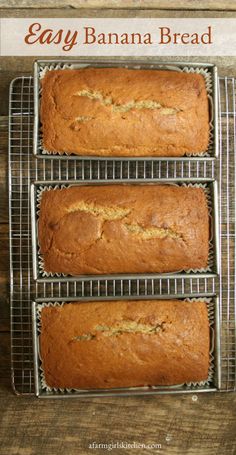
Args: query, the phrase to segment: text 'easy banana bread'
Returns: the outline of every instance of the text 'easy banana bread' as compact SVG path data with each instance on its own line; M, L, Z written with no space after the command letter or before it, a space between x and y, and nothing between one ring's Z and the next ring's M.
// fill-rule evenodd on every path
M76 303L67 303L62 306L54 306L44 307L41 311L40 356L42 360L42 367L46 384L49 388L106 388L157 385L171 385L204 381L208 379L210 340L207 304L203 302L169 301L150 301L116 301Z
M86 68L77 70L64 69L48 71L41 81L42 89L40 112L40 119L42 124L43 148L50 153L107 156L180 156L205 152L208 148L210 126L208 97L204 78L201 74L173 71L149 70L118 68Z
M44 271L50 273L62 273L70 275L97 274L151 273L161 273L206 268L208 264L209 244L209 217L207 200L204 189L198 187L171 185L83 185L60 189L51 189L42 192L38 225L39 249Z

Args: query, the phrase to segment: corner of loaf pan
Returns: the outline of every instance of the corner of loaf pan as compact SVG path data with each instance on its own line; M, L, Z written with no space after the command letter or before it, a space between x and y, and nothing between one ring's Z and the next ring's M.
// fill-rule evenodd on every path
M73 279L110 278L170 277L189 276L199 274L208 276L217 274L219 265L219 251L217 203L217 182L182 182L176 181L148 182L136 184L137 182L104 183L100 181L58 184L48 183L32 185L31 198L33 260L34 278L40 281L52 281ZM203 264L202 254L205 258ZM188 265L184 267L186 260Z
M220 381L219 356L218 305L218 297L207 297L176 299L167 296L164 300L156 296L144 297L131 296L128 301L126 298L70 299L63 301L39 301L33 304L33 324L34 358L36 395L44 397L57 397L122 395L168 393L178 393L198 391L214 391L218 389ZM131 370L124 362L125 352L132 353L136 355L130 360ZM71 362L56 362L59 348L62 357L71 358ZM64 340L61 347L56 341L58 329ZM63 324L63 317L70 328L63 331L57 325ZM183 334L195 348L188 349L184 342ZM175 339L174 343L178 351L175 355L170 346L173 341L172 330ZM163 354L170 368L166 369L161 361ZM94 332L90 337L84 332L89 329ZM148 328L158 324L158 330L154 331ZM94 359L94 348L91 344L96 344L97 353ZM112 333L108 332L107 324L112 325ZM111 353L109 358L104 358L107 350ZM145 358L145 362L137 361L140 356ZM153 344L151 351L147 351L149 343ZM184 359L188 367L182 368ZM196 333L201 330L201 337ZM130 348L127 352L127 342ZM73 347L78 351L73 353ZM53 326L49 323L53 319ZM95 331L94 327L100 330ZM77 332L81 332L79 337Z
M82 61L40 61L35 63L34 82L35 119L34 128L34 154L39 157L57 158L124 159L187 159L192 156L208 159L218 156L218 121L217 70L213 64L169 62L164 63L139 61L106 61L90 62ZM72 101L67 104L68 98Z

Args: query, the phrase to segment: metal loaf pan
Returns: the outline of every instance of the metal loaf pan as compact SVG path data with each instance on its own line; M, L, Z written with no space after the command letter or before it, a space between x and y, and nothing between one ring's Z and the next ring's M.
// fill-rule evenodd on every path
M127 300L127 297L111 298L112 297L94 298L70 298L58 300L50 300L50 303L46 303L45 300L38 300L32 303L32 324L33 338L34 360L35 388L35 395L40 398L69 398L78 397L82 398L87 397L125 396L164 394L171 394L205 392L213 392L220 389L221 380L220 355L220 337L219 314L219 299L217 295L207 296L202 295L196 300L206 300L208 307L208 311L210 318L210 338L211 342L210 351L210 357L209 376L207 381L200 383L191 383L172 386L136 387L109 389L93 389L89 390L67 389L48 389L42 386L42 372L39 343L40 323L40 318L38 310L39 306L43 304L48 305L62 305L70 302L101 301ZM148 300L155 300L182 299L189 298L189 296L181 295L168 295L160 297L154 295L149 297ZM128 300L145 300L143 297L133 296ZM190 300L193 300L192 304L194 304L194 300L191 295ZM91 304L91 312L92 310L92 303Z
M40 96L41 92L40 85L40 75L43 70L50 69L76 69L88 67L106 68L107 67L124 67L137 69L170 70L179 70L186 71L190 68L197 71L200 69L206 70L211 77L212 89L210 107L210 116L212 120L212 138L213 142L209 149L207 156L201 155L196 155L199 160L211 160L215 157L218 157L218 89L217 68L214 64L202 63L198 63L189 61L185 62L159 62L155 59L145 60L138 60L134 59L124 60L108 60L100 59L93 61L87 59L75 60L70 60L37 60L34 64L34 122L33 145L33 152L36 157L47 159L73 159L108 160L121 160L125 161L134 160L138 161L147 160L165 160L169 161L178 160L186 161L190 159L192 155L184 157L122 157L108 156L98 157L100 156L69 155L49 154L43 153L41 144L42 136L40 130Z
M32 230L32 244L33 266L33 278L39 282L72 281L88 280L101 278L104 279L129 279L178 278L207 278L214 277L219 274L220 263L219 258L219 236L218 213L218 199L217 182L212 179L184 179L177 178L173 179L146 179L140 180L132 179L114 180L110 181L106 180L81 181L77 182L73 181L51 181L35 182L31 187L31 208ZM46 188L77 186L112 185L118 184L143 184L147 185L170 184L204 184L209 188L211 216L211 228L212 240L210 244L210 253L212 250L213 258L210 270L205 271L179 272L160 274L122 274L100 275L86 275L74 276L58 274L50 276L45 276L40 266L40 261L38 241L38 231L37 227L38 221L38 192Z

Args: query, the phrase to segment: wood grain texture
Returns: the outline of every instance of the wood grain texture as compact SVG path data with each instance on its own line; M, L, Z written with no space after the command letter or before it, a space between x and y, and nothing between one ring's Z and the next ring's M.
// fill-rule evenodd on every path
M236 449L234 436L235 432L234 407L236 403L235 394L198 395L197 401L193 395L126 398L113 398L81 400L53 400L19 399L9 394L7 382L3 381L1 396L1 406L4 410L0 424L0 454L31 455L41 455L46 452L52 455L58 455L58 452L73 455L94 453L89 447L92 442L101 443L121 442L158 443L162 445L162 451L134 450L134 454L158 453L169 454L176 454L233 455ZM132 450L118 449L111 452L117 454L130 454ZM104 450L98 453L108 453Z
M160 9L175 10L176 8L180 10L223 10L221 11L230 10L236 10L235 0L197 0L182 0L178 2L175 0L41 0L37 0L33 2L30 0L21 0L20 2L17 0L0 0L0 8L69 8L73 9L80 8L99 8L104 9L108 8L119 9L125 8L126 9Z
M187 9L183 11L178 8L178 2L175 2L175 9L169 10L167 5L165 9L136 9L132 8L125 9L124 7L116 10L109 8L103 9L98 7L75 8L71 7L57 8L53 1L52 8L47 8L46 5L39 9L36 9L36 2L29 2L31 6L28 9L20 8L21 2L17 2L17 8L9 8L9 4L7 3L4 9L0 7L0 17L11 17L20 18L29 17L36 18L45 17L54 18L58 17L77 18L81 17L86 18L123 18L121 17L128 18L170 18L178 18L217 17L221 18L224 17L235 17L236 11L236 5L234 2L234 8L223 9L209 9L205 10L197 9ZM223 5L223 2L218 1L219 4Z
M0 223L8 221L8 202L7 179L7 153L6 153L8 142L8 134L7 130L8 126L8 117L0 117L0 196ZM6 96L0 99L6 99Z
M60 453L73 455L94 453L88 446L94 441L98 443L124 442L157 443L162 444L161 451L133 450L138 454L153 453L198 455L232 455L236 453L236 423L235 416L236 394L219 393L199 394L196 400L193 394L188 395L144 397L71 400L39 400L32 398L17 398L12 393L10 383L9 283L8 240L8 190L7 183L8 109L8 88L11 79L20 75L31 73L34 57L18 58L7 57L0 60L0 201L0 379L0 455L41 455L45 453L56 455ZM171 0L151 1L145 2L145 8L165 8L164 11L153 10L150 14L147 10L118 9L115 13L109 9L103 10L90 8L98 8L106 3L106 8L116 7L111 0L107 2L96 0L91 2L56 0L39 1L31 2L27 0L18 1L14 0L4 1L0 0L0 7L4 8L0 12L3 17L75 17L159 17L183 17L180 11L166 11L176 6L177 2ZM217 63L220 75L236 75L236 59L226 58L211 58L205 57L200 60ZM197 4L198 9L210 8L213 4L216 9L235 9L235 1L218 1L206 2L200 0ZM202 11L190 11L196 7L196 1L188 0L179 2L177 7L188 8L184 13L185 17L202 16ZM143 2L134 0L118 3L125 3L124 8L136 7ZM205 11L204 17L221 17L223 13L214 11ZM111 452L119 455L130 454L132 450L118 449ZM235 12L224 12L224 16L235 17ZM41 6L54 8L39 10L32 8ZM98 453L108 453L101 449ZM19 9L9 9L15 6ZM63 5L67 8L59 9Z
M5 270L0 272L0 312L1 316L0 321L0 333L3 332L9 332L10 328L10 321L9 317L10 313L9 289L9 277L8 279L9 271ZM7 250L4 246L6 253L7 257L5 256L8 266L8 255L9 257L8 248ZM0 365L1 363L1 355L0 357ZM5 244L7 244L6 241Z

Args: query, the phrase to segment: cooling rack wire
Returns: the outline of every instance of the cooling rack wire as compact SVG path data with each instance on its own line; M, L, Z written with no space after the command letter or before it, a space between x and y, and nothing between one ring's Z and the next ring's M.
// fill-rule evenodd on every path
M218 160L210 159L204 160L198 159L163 161L152 160L146 161L140 160L128 161L103 159L99 161L87 159L83 160L77 159L71 160L35 159L32 154L33 140L33 77L20 77L12 81L10 90L9 123L9 195L10 217L10 285L12 382L15 392L19 394L34 394L34 367L31 319L31 302L37 298L60 299L70 297L107 297L136 295L145 297L157 294L161 296L184 294L212 295L218 293L220 303L220 348L221 390L228 391L235 390L236 384L235 346L236 336L236 269L235 265L236 249L235 235L236 181L236 130L235 79L230 77L219 77L219 126L220 156ZM220 204L219 211L219 220L221 229L220 240L220 250L221 272L219 279L213 276L205 277L176 278L130 279L115 280L102 278L52 283L36 283L32 277L31 233L30 204L30 186L34 181L55 180L84 180L103 179L107 180L134 179L177 178L209 178L218 180Z

